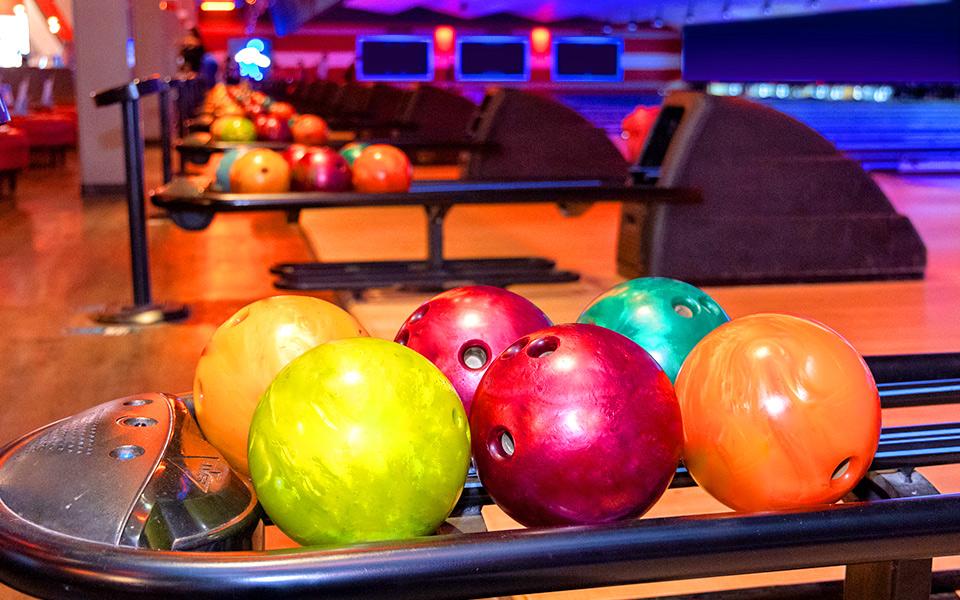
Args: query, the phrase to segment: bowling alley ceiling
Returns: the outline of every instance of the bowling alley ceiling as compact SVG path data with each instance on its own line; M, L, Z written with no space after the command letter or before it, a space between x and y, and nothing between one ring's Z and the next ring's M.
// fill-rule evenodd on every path
M425 8L461 18L475 18L498 13L506 13L546 22L582 17L617 23L633 21L649 21L681 26L685 23L718 21L725 19L752 19L765 17L814 14L818 12L880 8L909 5L935 3L940 0L635 0L631 1L619 0L344 0L342 4L348 8L392 14L416 8Z

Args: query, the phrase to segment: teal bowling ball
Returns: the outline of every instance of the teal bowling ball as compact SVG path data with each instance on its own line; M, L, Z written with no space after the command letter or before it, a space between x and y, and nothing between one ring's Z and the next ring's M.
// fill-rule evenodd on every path
M340 155L347 161L348 165L352 168L355 161L359 156L370 144L365 142L351 142L344 146L340 151Z
M237 148L226 151L215 172L215 178L214 185L217 191L227 193L231 192L230 185L230 169L236 160L248 152L248 148Z
M730 320L720 305L708 295L698 288L683 282L667 278L651 277L631 280L615 286L592 301L579 317L577 322L597 325L613 330L633 340L654 357L673 382L686 357L698 342L710 332Z

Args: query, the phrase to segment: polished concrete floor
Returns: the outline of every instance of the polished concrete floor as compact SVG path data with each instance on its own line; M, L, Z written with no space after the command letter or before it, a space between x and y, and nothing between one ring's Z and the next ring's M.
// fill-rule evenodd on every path
M81 200L75 160L71 155L65 168L32 170L24 175L17 196L0 198L0 383L7 396L0 417L0 438L5 440L108 399L145 391L181 391L190 389L196 358L215 327L241 305L274 293L267 270L273 262L290 260L416 257L424 253L423 215L416 209L339 209L304 213L300 226L287 224L282 214L221 215L203 232L183 232L164 219L151 218L149 228L155 297L189 303L193 315L181 324L142 328L101 327L86 316L104 304L130 301L125 205L120 199ZM710 289L733 316L762 311L788 311L820 319L843 333L865 354L960 350L960 178L877 176L900 209L912 217L930 248L930 271L925 281ZM613 263L618 206L601 203L579 218L564 218L553 206L462 207L452 211L447 229L449 254L454 257L485 255L544 255L584 274L580 282L555 286L518 286L514 289L536 301L556 322L571 321L594 295L619 280ZM590 592L592 598L648 597L670 593L841 577L839 568L781 574L638 586ZM402 321L427 296L379 290L358 299L320 295L344 303L375 335L391 338ZM697 489L671 491L650 516L711 512L723 509ZM957 406L887 411L884 424L960 420ZM930 469L929 476L946 491L960 491L960 468ZM490 528L516 527L493 506L484 513ZM148 152L148 182L155 185L159 169L156 152ZM554 595L580 598L584 591ZM6 589L0 597L17 596Z

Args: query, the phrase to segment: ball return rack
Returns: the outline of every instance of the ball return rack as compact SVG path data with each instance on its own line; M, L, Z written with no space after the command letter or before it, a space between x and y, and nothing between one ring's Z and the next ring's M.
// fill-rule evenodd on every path
M941 494L914 468L960 462L960 422L885 428L870 472L843 504L757 514L735 513L635 520L601 525L486 532L479 510L491 501L474 475L469 478L455 511L436 535L404 541L373 543L336 548L316 547L261 552L261 516L248 482L232 473L214 449L205 442L191 416L190 397L146 393L112 401L28 434L0 449L0 581L23 592L47 598L106 597L178 598L470 598L837 565L847 565L842 597L846 600L921 600L954 589L960 578L956 572L932 572L932 557L960 554L960 494ZM878 379L884 408L960 401L960 354L877 357L868 359ZM797 598L802 585L738 591L750 598ZM839 583L813 584L811 598L839 597ZM682 469L674 480L673 487L694 485Z
M174 223L188 230L199 230L209 225L217 212L264 211L285 211L293 221L303 209L399 206L422 207L426 213L428 246L426 260L322 263L285 263L272 266L271 271L277 277L276 288L295 290L344 290L361 291L371 288L399 286L438 289L473 283L504 286L519 283L556 283L574 281L580 277L577 273L556 269L554 261L543 258L492 258L449 260L443 256L443 227L446 216L454 206L462 204L487 205L513 203L556 203L563 207L598 201L616 201L632 204L647 204L696 202L699 197L695 191L684 189L671 189L626 184L621 181L589 180L553 180L549 181L454 181L415 182L408 192L383 194L303 192L276 194L230 194L207 192L194 196L173 195L168 187L161 187L151 194L152 203L168 211Z

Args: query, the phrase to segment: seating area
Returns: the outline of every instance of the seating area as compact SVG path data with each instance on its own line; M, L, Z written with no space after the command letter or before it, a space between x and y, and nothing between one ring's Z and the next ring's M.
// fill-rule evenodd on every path
M0 149L16 148L16 153L10 156L0 156L0 170L13 188L17 172L29 166L50 167L64 164L67 151L75 147L77 142L77 122L76 99L72 73L66 69L17 68L13 69L0 69L0 87L8 88L13 100L10 107L12 118L11 124L13 132L8 129L0 132ZM24 142L26 146L25 156L22 149Z

